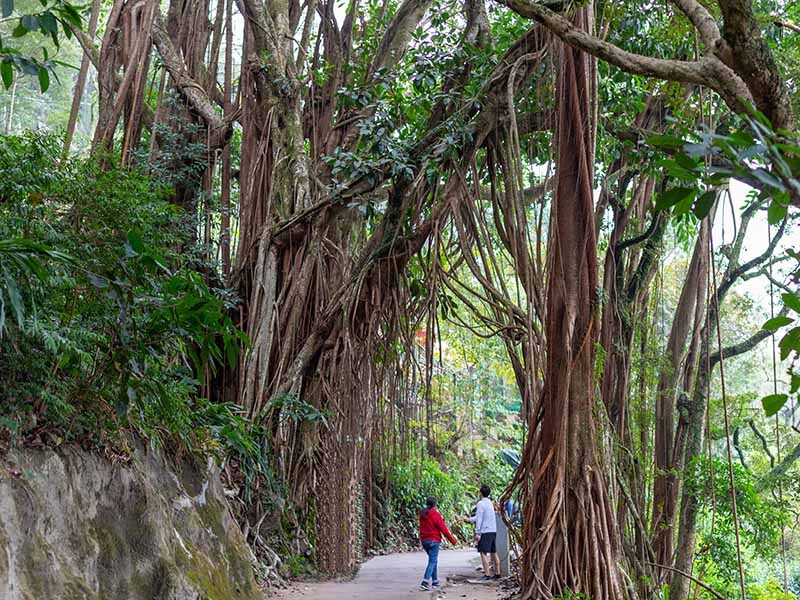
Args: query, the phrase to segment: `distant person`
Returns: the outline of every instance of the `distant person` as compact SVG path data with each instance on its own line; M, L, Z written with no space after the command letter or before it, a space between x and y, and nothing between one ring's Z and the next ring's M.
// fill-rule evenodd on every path
M520 524L521 520L520 508L519 505L510 498L506 502L504 506L504 512L508 519L511 524L516 525Z
M428 497L426 501L426 507L419 512L419 535L422 546L428 557L428 563L419 589L425 591L440 588L437 570L439 550L443 534L452 545L457 545L457 540L449 531L440 513L436 508L437 500L433 497Z
M500 579L500 562L496 546L496 517L493 503L490 498L491 492L489 486L484 484L480 489L481 498L477 504L474 516L467 518L466 521L475 524L475 532L478 539L477 548L480 555L485 575L480 580L484 582Z

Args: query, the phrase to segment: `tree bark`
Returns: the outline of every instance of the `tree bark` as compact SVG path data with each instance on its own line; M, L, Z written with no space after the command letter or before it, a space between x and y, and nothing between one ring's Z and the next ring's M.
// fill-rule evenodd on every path
M708 251L709 219L701 221L700 229L678 302L668 338L666 352L667 362L660 369L658 386L656 391L655 442L655 468L653 488L652 542L656 563L670 565L673 557L674 521L676 514L679 483L674 453L675 409L678 382L682 381L681 371L686 369L686 344L696 316L704 314L708 263Z
M231 269L231 241L230 228L231 206L231 145L229 139L223 148L221 166L221 219L220 248L223 276L227 280ZM223 94L225 104L224 113L226 120L231 121L233 108L231 95L232 91L232 51L233 41L232 10L233 0L217 0L225 3L225 52Z
M547 311L545 325L547 350L540 426L529 436L523 461L526 468L522 562L523 598L553 598L570 593L583 593L596 600L616 600L626 597L619 576L617 531L599 446L599 432L595 421L594 374L595 344L598 334L596 294L598 279L593 197L594 148L592 114L595 71L593 59L581 52L560 44L556 90L557 158L555 195L551 213L551 234L549 242ZM582 32L593 30L593 6L576 10L573 21Z
M82 100L90 63L89 53L84 52L82 55L81 64L75 86L69 118L65 135L64 146L62 155L65 159L69 153L76 126ZM90 40L94 40L99 13L100 4L100 0L93 0L88 28L88 35Z

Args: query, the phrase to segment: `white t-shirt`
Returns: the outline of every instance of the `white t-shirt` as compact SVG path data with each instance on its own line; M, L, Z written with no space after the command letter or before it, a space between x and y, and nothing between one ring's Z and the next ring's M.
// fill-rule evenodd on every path
M496 518L492 501L488 498L482 498L477 504L475 516L469 518L475 524L476 532L479 535L486 533L496 533Z

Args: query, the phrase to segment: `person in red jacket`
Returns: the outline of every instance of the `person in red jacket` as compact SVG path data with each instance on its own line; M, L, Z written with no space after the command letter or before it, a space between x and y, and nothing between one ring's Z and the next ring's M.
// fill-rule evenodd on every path
M428 497L426 503L426 507L419 512L419 535L422 546L428 557L428 561L420 588L422 590L439 589L439 583L437 569L439 549L443 534L452 545L457 544L457 540L449 531L440 513L436 508L437 500L433 497Z

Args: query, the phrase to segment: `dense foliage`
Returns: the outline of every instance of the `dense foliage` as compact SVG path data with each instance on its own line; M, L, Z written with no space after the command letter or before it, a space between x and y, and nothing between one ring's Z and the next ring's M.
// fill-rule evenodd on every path
M3 173L0 189L0 263L4 277L0 286L1 314L14 317L1 319L0 377L3 381L0 409L5 435L37 444L76 440L89 445L115 445L122 442L121 431L132 427L156 444L180 440L187 448L212 450L215 445L246 454L256 452L246 424L234 406L209 402L197 393L222 364L234 364L246 341L227 313L237 300L229 290L211 288L186 251L193 243L189 218L167 199L169 187L136 170L100 169L95 161L81 159L59 160L59 139L32 134L0 139L0 163Z

